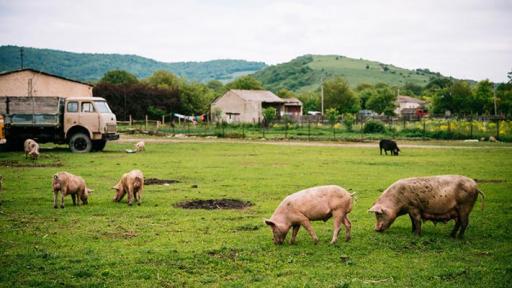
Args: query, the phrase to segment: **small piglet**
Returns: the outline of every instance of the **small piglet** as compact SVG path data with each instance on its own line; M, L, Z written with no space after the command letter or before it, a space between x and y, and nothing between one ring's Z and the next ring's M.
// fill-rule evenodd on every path
M73 174L66 172L61 172L54 175L52 181L53 194L53 198L54 208L57 208L57 197L59 190L61 193L61 208L64 208L64 197L70 194L72 198L73 205L80 205L80 201L82 201L82 204L87 205L88 201L89 194L94 191L86 187L86 183L82 177L73 175Z
M394 155L398 156L400 151L400 150L398 147L396 142L391 140L384 139L379 142L380 154L381 156L382 154L382 150L384 150L385 154L386 155L387 155L387 151L391 151L391 155Z
M37 159L39 156L39 146L37 142L31 139L26 139L24 143L25 160L26 158L27 160L27 156L29 156L33 159Z
M128 205L132 205L134 196L135 197L138 205L142 204L141 203L141 198L143 193L144 187L144 177L142 171L138 170L133 170L129 172L124 174L123 175L116 185L111 188L117 191L113 199L114 202L120 202L123 198L125 194L128 194Z
M335 185L329 185L327 186L320 186L307 189L297 192L288 196L282 201L273 214L265 223L272 229L273 235L273 242L278 245L283 243L290 228L293 227L292 237L289 244L294 244L298 232L301 225L306 229L316 244L318 243L318 238L309 221L321 220L326 221L333 216L334 220L334 229L331 244L336 244L342 223L346 229L346 241L350 240L351 225L348 216L352 208L352 194L340 187Z
M144 141L140 141L136 143L135 146L135 150L138 152L145 151L145 145Z
M469 222L469 215L480 193L484 198L483 193L478 189L475 181L464 176L454 175L444 175L440 176L421 177L398 180L384 191L369 211L375 213L377 222L374 229L378 232L382 232L389 228L390 226L398 216L408 214L412 223L412 230L418 237L421 233L421 222L430 220L435 223L440 222L446 222L452 219L455 219L455 225L451 233L451 237L456 237L457 231L460 229L458 236L462 239Z

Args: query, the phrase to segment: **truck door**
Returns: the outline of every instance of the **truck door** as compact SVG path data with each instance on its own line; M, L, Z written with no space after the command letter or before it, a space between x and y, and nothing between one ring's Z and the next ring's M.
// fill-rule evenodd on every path
M97 138L98 136L101 140L101 131L99 131L99 116L96 112L93 105L92 101L82 101L80 104L80 117L79 115L80 123L81 125L88 128L92 133L93 139Z

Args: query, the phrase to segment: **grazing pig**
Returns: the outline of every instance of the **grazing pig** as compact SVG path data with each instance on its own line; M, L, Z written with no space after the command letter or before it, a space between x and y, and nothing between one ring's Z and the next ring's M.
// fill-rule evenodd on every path
M144 141L139 141L141 142L137 142L135 145L135 150L138 152L145 151L145 145Z
M126 193L128 194L128 205L132 205L133 200L134 196L139 206L141 203L141 198L143 193L144 183L144 178L143 173L139 170L133 170L124 174L116 185L111 188L116 189L116 193L113 199L116 202L120 202Z
M375 228L376 231L381 232L386 230L398 216L408 214L412 223L412 230L418 237L421 233L421 225L422 221L445 222L454 219L455 225L451 233L451 237L456 237L457 231L460 229L458 236L462 239L469 222L469 215L480 193L484 198L483 193L478 189L475 181L464 176L454 175L442 175L444 176L421 177L398 180L385 190L369 211L375 213L377 222Z
M272 229L273 235L273 242L278 245L283 243L290 228L293 227L292 237L289 244L294 244L298 232L301 225L306 229L316 244L318 243L318 238L309 221L321 220L326 221L333 216L334 220L334 229L331 244L336 244L342 223L346 229L346 241L350 240L351 225L348 216L352 208L352 194L339 186L331 185L327 186L320 186L307 189L297 192L286 197L277 208L270 219L264 221Z
M83 205L88 205L88 200L89 194L94 191L88 188L83 178L72 174L67 172L61 172L54 175L53 176L52 186L54 195L53 199L54 204L54 208L57 208L57 197L59 190L61 193L61 208L64 208L64 197L69 194L71 194L73 205L80 205L81 200Z
M24 143L25 160L26 158L27 160L27 156L29 156L33 159L37 159L39 156L39 146L37 142L31 139L26 139Z
M384 139L379 142L380 154L381 156L382 154L382 150L384 150L385 154L386 155L387 155L387 151L391 151L391 155L395 155L398 156L400 151L395 141Z

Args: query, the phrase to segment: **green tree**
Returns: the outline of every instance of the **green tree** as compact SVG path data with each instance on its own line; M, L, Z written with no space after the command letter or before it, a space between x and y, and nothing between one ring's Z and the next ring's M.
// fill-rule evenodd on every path
M485 80L478 82L474 89L473 98L471 102L472 111L481 114L487 113L488 114L494 114L493 102L494 90L494 84L488 80Z
M211 80L207 82L206 86L210 89L214 91L217 95L219 95L223 94L224 90L224 86L222 82L218 80Z
M264 89L262 83L252 76L248 75L237 78L225 86L226 90L234 89L251 90L260 90Z
M477 112L472 107L472 102L473 94L470 86L467 81L454 81L449 90L450 95L451 94L451 98L447 99L451 101L448 104L449 110L457 115L468 114L473 112Z
M215 97L215 93L205 85L197 82L182 82L180 89L180 100L183 112L188 115L201 114L207 113L209 111L209 107L211 103Z
M268 127L275 118L276 118L277 112L276 108L272 107L266 107L268 108L264 108L262 112L263 116L264 122L265 127Z
M297 96L297 97L303 104L303 110L306 114L309 111L319 111L320 109L320 97L318 92L308 91L301 91Z
M500 114L503 114L507 116L512 116L512 82L507 82L509 83L503 83L499 85L496 89L497 107Z
M326 108L333 108L337 109L339 113L356 113L359 109L359 101L356 95L351 89L348 84L346 80L341 77L337 76L329 79L324 82L324 104Z
M359 91L358 96L359 94L360 105L361 109L369 109L367 106L368 101L371 97L375 97L377 95L377 91L376 90L373 86L369 86Z
M104 74L104 76L100 79L99 83L104 84L125 85L131 85L136 84L139 82L136 76L126 71L122 70L113 70Z
M286 88L282 88L277 92L277 96L281 97L282 98L291 98L295 97L294 93Z
M376 112L377 113L382 114L382 113L388 116L394 116L395 103L396 97L394 92L388 87L382 87L377 89L375 93L371 95L366 104L367 108Z
M160 71L155 71L151 76L146 79L145 78L145 82L149 84L150 86L159 88L164 89L175 89L180 87L183 81L177 77L177 76L170 72L162 70L158 70Z

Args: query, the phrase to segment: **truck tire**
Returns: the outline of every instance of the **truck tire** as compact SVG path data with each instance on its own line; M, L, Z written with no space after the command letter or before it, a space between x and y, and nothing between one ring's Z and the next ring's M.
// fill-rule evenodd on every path
M89 136L83 133L76 133L71 136L69 143L70 150L75 153L86 153L91 151L92 147L92 142L89 137Z
M92 150L95 151L101 151L105 148L107 140L94 140L92 143Z

